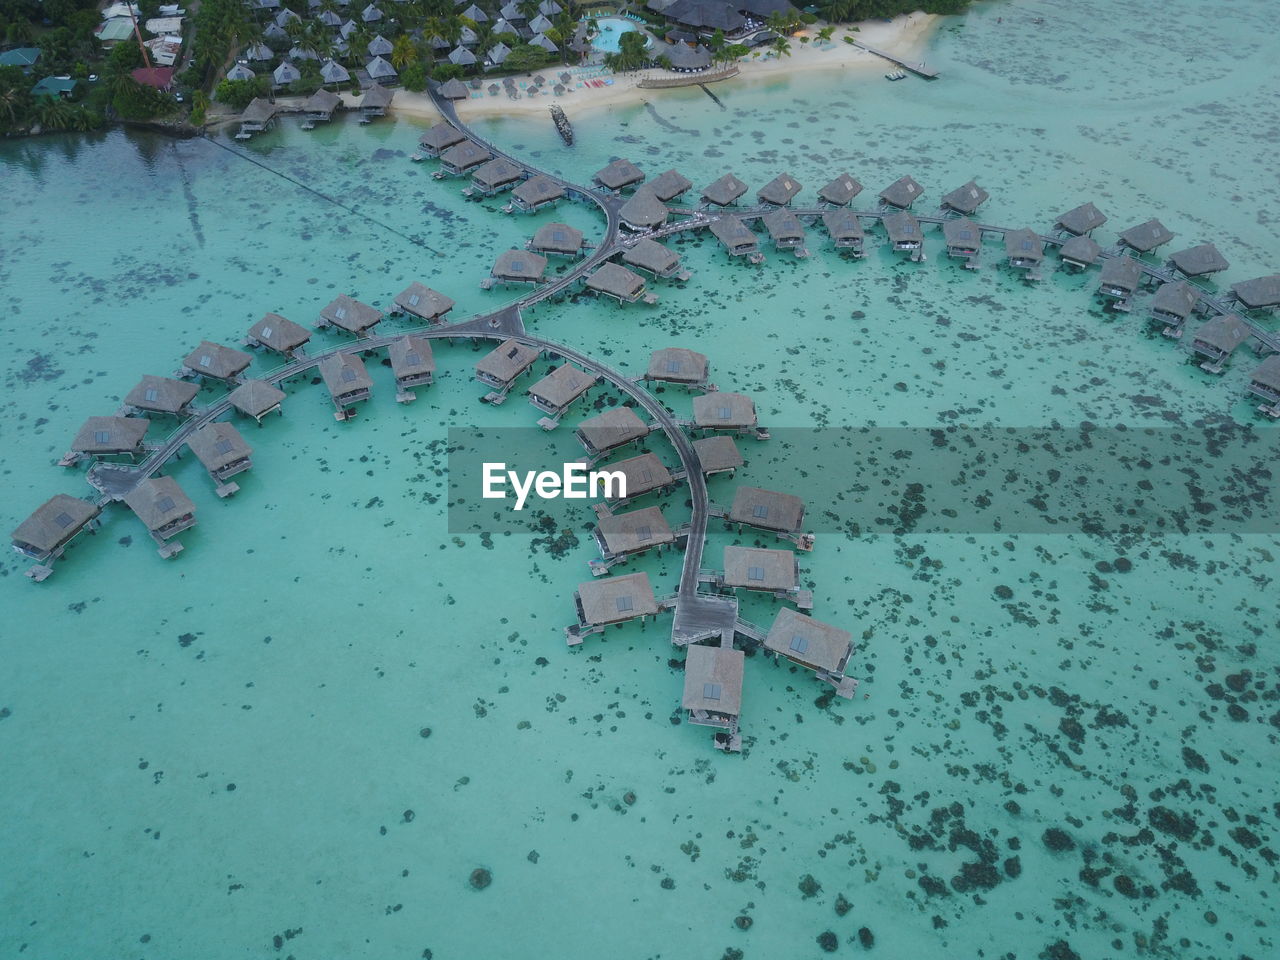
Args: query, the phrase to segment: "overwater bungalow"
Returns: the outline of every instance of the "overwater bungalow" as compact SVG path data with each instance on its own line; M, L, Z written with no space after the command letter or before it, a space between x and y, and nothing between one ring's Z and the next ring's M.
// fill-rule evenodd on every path
M693 398L693 427L698 430L721 432L730 432L740 435L754 435L762 440L768 433L757 426L757 412L751 397L737 393L722 391L714 391Z
M689 723L712 727L725 732L716 735L715 745L719 750L734 751L741 750L741 739L738 728L742 697L745 653L732 647L691 644L686 649L684 686L681 703Z
M1026 271L1026 280L1042 280L1041 268L1044 256L1044 244L1038 234L1031 230L1023 229L1007 231L1004 235L1005 252L1009 266L1015 269Z
M619 216L625 226L637 231L647 231L663 225L668 220L670 213L668 207L657 198L647 186L637 190L634 194L619 210Z
M754 487L744 486L738 488L726 518L730 524L750 526L790 537L800 537L805 514L805 504L800 498L787 494Z
M632 162L622 157L613 161L593 175L592 181L606 190L617 191L644 182L645 174Z
M453 100L461 100L469 98L469 92L465 84L459 78L453 77L441 84L439 90L440 95L446 99Z
M492 160L493 156L491 152L473 141L467 140L449 148L440 155L440 169L436 175L464 176L469 172Z
M303 101L302 108L304 118L303 129L312 129L317 122L327 122L331 120L334 112L340 108L343 100L335 93L322 87Z
M489 289L496 285L523 284L535 285L543 281L547 263L546 258L537 253L524 250L511 249L503 252L497 259L489 277L481 283L482 288Z
M840 207L847 206L863 189L862 185L848 173L842 173L818 191L821 203Z
M970 269L978 269L980 265L982 239L980 226L967 217L945 220L942 225L947 257L964 261L963 266Z
M776 177L757 192L757 199L763 204L775 206L788 206L799 192L803 189L802 185L789 174L784 173Z
M1174 268L1187 277L1199 277L1226 270L1229 266L1228 262L1212 243L1206 243L1171 254L1169 262Z
M1194 354L1205 359L1199 365L1201 369L1214 374L1222 374L1225 363L1238 346L1246 341L1251 334L1251 330L1240 316L1233 314L1225 314L1212 317L1195 332L1191 344Z
M375 308L345 295L340 295L320 311L318 326L323 329L331 326L358 337L367 337L371 335L374 328L383 318L383 314Z
M689 349L673 347L658 349L652 354L643 380L681 384L691 388L708 389L709 361L706 355Z
M1110 308L1121 311L1127 312L1131 309L1130 299L1139 288L1142 277L1142 270L1139 261L1124 255L1109 258L1103 263L1099 282L1099 293Z
M745 256L751 263L759 263L763 261L763 256L759 251L757 237L737 216L726 215L718 218L711 223L710 228L711 232L731 256L736 257Z
M805 232L804 227L794 213L780 206L762 218L776 250L793 250L797 256L805 256L809 252L804 248Z
M668 169L649 183L648 187L660 202L667 203L678 198L692 188L692 182L674 169Z
M779 599L797 600L802 609L812 608L811 592L802 591L809 596L802 596L797 558L793 551L728 545L724 549L724 569L717 581L722 588L751 590L768 593Z
M652 427L641 419L631 407L617 406L608 409L598 415L583 421L575 431L575 435L590 457L594 459L628 444L641 440L651 432Z
M479 166L472 172L472 190L486 196L492 196L499 192L511 189L524 178L525 172L522 167L502 157L498 157Z
M393 300L393 313L408 314L429 323L441 323L456 304L453 299L418 282L412 283Z
M954 212L966 217L971 217L977 210L989 197L989 193L977 184L974 179L944 195L941 201L941 206L944 211Z
M831 684L839 696L847 699L852 697L858 683L844 675L853 651L852 636L849 632L785 607L779 613L763 642L767 652L814 671L818 678Z
M531 213L548 206L553 206L567 195L561 184L542 174L537 174L517 185L513 191L511 209Z
M369 400L373 383L360 356L345 354L333 354L319 362L319 371L326 387L330 392L335 411L335 419L341 422L354 417L355 411L350 408L356 403Z
M540 228L526 244L526 249L545 255L554 255L577 258L587 250L582 231L562 223L549 223Z
M61 557L72 540L86 529L93 530L101 510L97 505L65 494L57 494L40 506L12 532L11 538L13 550L39 564L29 569L25 575L38 582L43 581L52 573L52 561Z
M723 433L694 440L693 446L699 461L701 471L708 477L715 474L725 472L732 474L745 462L733 438Z
M228 395L228 400L235 409L244 415L252 417L261 425L262 419L273 411L282 415L282 402L286 394L265 380L246 380Z
M166 542L179 533L195 525L195 506L172 477L153 477L144 479L135 487L124 495L124 501L144 524L152 537L160 546L159 553L166 560L182 551L182 544Z
M1273 274L1234 284L1231 289L1232 295L1245 309L1250 310L1271 308L1280 305L1280 274Z
M1175 234L1167 229L1159 220L1154 218L1141 224L1131 227L1119 234L1119 242L1121 246L1128 247L1139 254L1150 252L1172 240Z
M199 386L195 383L169 378L147 375L124 397L124 403L135 410L150 414L158 414L180 417L190 414L190 403L199 391Z
M1104 224L1108 218L1091 202L1087 202L1061 215L1055 222L1054 226L1074 235L1085 235Z
M1199 291L1183 280L1162 284L1157 290L1150 307L1152 322L1162 324L1164 335L1174 338L1181 338L1183 325L1186 319L1196 307L1199 300Z
M535 348L509 338L480 360L476 365L476 379L482 383L495 388L497 392L486 395L485 402L501 403L517 378L529 371L541 353Z
M359 104L359 108L361 115L360 121L362 124L371 122L375 118L384 116L393 99L394 91L384 86L376 84L366 88Z
M248 334L244 342L251 347L261 347L291 358L301 354L301 348L311 340L311 331L277 314L267 313L249 329Z
M608 465L611 471L619 471L624 473L626 497L617 499L621 502L628 502L654 491L663 491L675 485L676 479L655 453L646 453Z
M644 277L614 262L606 262L590 274L586 281L586 288L614 299L620 304L637 302L642 300L647 304L655 304L658 299L657 295L646 291Z
M426 338L414 335L408 335L393 341L389 346L388 352L397 388L397 402L410 402L417 398L413 388L432 385L436 367L430 343Z
M912 262L924 260L922 231L918 220L905 210L884 216L882 222L894 251L910 253Z
M276 104L268 100L260 98L254 98L242 112L240 116L240 127L234 139L241 140L248 139L253 133L260 132L270 129L273 125L277 110Z
M621 576L611 577L579 584L574 596L579 622L565 631L569 646L579 645L585 636L603 631L605 627L656 615L660 609L647 573L637 573Z
M134 459L144 455L143 439L149 427L149 421L144 418L108 417L96 416L87 419L73 439L69 453L64 456L58 465L73 466L84 457L103 459L120 456Z
M1083 270L1097 261L1101 253L1101 246L1089 236L1072 236L1059 247L1059 257L1066 264L1077 269Z
M825 212L822 216L823 223L836 248L849 251L855 256L859 257L863 256L865 233L860 220L853 211L846 209L838 209Z
M631 246L625 249L622 255L622 261L628 265L644 271L658 278L686 281L690 278L689 272L681 269L679 255L656 241L646 237L638 240Z
M252 361L252 354L207 341L201 341L197 348L184 358L181 372L182 376L197 376L202 378L224 382L238 382L240 374L249 367Z
M217 485L216 492L219 497L227 497L238 491L238 484L226 482L232 477L250 469L252 465L252 449L234 426L226 422L213 422L202 427L187 438L186 444L196 456Z
M424 154L431 157L438 157L447 149L468 139L463 132L450 124L443 122L438 122L422 135L419 142Z
M1247 391L1265 402L1258 407L1258 411L1272 418L1280 418L1280 354L1273 354L1265 359L1261 365L1253 372Z
M727 173L706 187L701 194L701 201L707 204L723 207L734 205L748 190L747 185L731 173Z
M599 576L607 573L610 567L652 549L660 549L675 542L675 535L660 509L655 506L620 514L607 513L599 517L593 532L603 560L590 562L593 574Z
M563 363L534 384L528 389L529 402L537 409L549 415L539 420L539 425L546 429L552 429L572 404L587 393L597 382L597 377L568 363Z
M922 187L910 176L904 176L883 190L879 195L883 204L904 210L908 209L923 193Z

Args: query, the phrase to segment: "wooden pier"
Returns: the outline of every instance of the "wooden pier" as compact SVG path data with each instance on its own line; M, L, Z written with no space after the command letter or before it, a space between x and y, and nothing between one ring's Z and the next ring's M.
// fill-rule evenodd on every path
M878 56L915 74L926 79L936 79L939 75L938 71L921 62L910 61L873 47L859 40L852 38L847 38L849 43L874 55Z

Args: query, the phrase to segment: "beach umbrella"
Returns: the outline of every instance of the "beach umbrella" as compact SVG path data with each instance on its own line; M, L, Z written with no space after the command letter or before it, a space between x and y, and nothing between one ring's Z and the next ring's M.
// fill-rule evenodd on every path
M514 77L508 76L509 77L504 77L502 81L503 85L510 87L515 86L516 81L515 81Z
M500 89L499 84L495 83L491 83L487 88L490 95L497 95Z
M539 85L546 83L546 77L540 74L533 78L535 83Z
M559 73L559 78L562 82L567 83L571 80L571 75L567 71Z
M565 86L558 84L554 86L553 91L556 96L562 96L565 92Z
M478 78L473 78L469 83L470 88L474 90L479 90L482 86L482 81Z

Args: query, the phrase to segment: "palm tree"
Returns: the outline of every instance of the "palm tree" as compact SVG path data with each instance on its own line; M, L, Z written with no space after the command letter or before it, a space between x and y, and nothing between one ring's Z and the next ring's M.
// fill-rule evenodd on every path
M784 36L779 36L771 45L774 52L779 58L791 55L791 47L789 41Z
M830 40L834 32L835 27L831 25L827 25L819 30L817 33L817 38L821 41L825 42Z
M358 67L363 66L369 42L373 40L375 35L367 25L359 23L348 38L348 49L346 57L349 66Z
M400 34L393 43L393 47L390 57L390 61L397 71L402 71L419 59L418 51L413 41L408 34Z

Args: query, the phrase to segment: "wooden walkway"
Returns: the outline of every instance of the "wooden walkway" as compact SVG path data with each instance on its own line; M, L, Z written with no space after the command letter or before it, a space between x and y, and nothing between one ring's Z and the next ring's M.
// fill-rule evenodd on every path
M852 44L866 51L882 58L918 75L927 79L936 79L939 75L938 71L921 62L910 61L873 47L856 39L848 38Z

